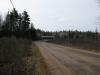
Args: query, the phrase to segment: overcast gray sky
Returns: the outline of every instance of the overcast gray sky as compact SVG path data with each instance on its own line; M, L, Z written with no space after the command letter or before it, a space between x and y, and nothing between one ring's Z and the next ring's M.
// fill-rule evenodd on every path
M90 30L94 31L96 28L97 27L100 32L100 27L98 18L100 15L100 8L98 2L97 4L97 0L12 0L14 4L16 9L20 12L24 11L24 10L28 11L32 22L33 22L35 27L38 28L45 30L53 31L60 30L77 30L75 29L85 31ZM10 0L0 0L0 13L3 15L7 13L7 11L12 10L12 7L10 3Z

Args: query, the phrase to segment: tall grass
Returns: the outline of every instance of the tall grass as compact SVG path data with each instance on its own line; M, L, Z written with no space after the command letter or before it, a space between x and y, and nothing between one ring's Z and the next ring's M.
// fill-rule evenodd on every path
M8 37L10 38L3 37L5 38L0 38L0 75L48 75L47 72L48 72L44 61L39 50L36 46L31 40L27 39L18 39L14 37Z
M81 39L73 40L75 39L71 40L73 39L69 40L58 40L48 41L50 42L62 45L67 46L78 48L84 49L85 50L96 51L96 52L100 51L100 40L97 41L92 39Z
M30 41L32 40L22 39L24 40L20 39L16 39L15 37L8 38L4 37L6 38L0 38L0 63L8 63L15 62L23 57L24 57L31 54L30 46L32 42Z

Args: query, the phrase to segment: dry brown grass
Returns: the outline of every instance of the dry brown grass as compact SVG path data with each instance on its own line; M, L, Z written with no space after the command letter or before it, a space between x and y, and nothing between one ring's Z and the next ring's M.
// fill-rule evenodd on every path
M83 39L85 40L79 39L77 40L60 40L50 41L50 42L62 45L67 46L78 48L86 50L94 51L99 52L100 50L100 40L96 41L97 40L87 39Z
M44 63L44 59L41 54L37 46L33 43L33 54L36 59L34 60L36 61L35 66L35 71L33 75L50 75L50 72L49 72L45 62Z
M10 38L1 38L0 41L0 51L1 49L0 53L1 51L0 55L1 53L0 58L0 75L47 75L47 71L48 73L46 66L46 65L42 57L40 52L39 51L39 50L34 43L31 42L33 41L26 39L17 39L14 37Z

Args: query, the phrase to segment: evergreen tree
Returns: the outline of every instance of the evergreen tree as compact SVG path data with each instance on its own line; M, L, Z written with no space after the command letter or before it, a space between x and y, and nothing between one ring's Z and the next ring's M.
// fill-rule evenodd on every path
M36 31L33 24L31 22L31 30L30 28L31 35L30 33L32 40L34 40L38 39L36 33Z
M5 19L3 23L2 29L5 31L6 31L10 30L11 26L10 25L10 16L9 12L8 12Z
M1 28L3 20L1 14L0 17L0 28Z
M2 26L2 30L0 30L0 37L7 36L7 37L10 36L15 36L21 38L29 38L35 40L36 40L37 36L36 34L36 30L33 25L32 23L30 28L29 24L30 26L30 19L28 13L25 11L21 14L16 11L18 10L14 9L13 10L13 11L7 13L7 14ZM1 25L1 20L2 20L0 15L0 27Z
M10 18L11 30L12 32L16 31L16 29L18 25L18 13L16 9L12 9L14 10L10 13Z
M24 31L28 31L30 22L30 19L28 14L25 10L22 14L22 23L23 27L22 25Z
M96 40L97 42L98 40L98 32L96 28L96 34L95 32Z
M20 13L18 16L18 30L20 30L21 32L22 28L22 15Z

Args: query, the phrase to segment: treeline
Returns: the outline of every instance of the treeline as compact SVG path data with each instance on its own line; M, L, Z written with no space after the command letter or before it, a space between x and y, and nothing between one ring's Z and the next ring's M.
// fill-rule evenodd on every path
M41 34L38 35L43 36L47 36L47 37L51 36L55 37L52 39L48 39L48 37L46 41L53 43L54 43L66 46L73 47L86 50L99 51L100 51L100 35L99 31L98 33L97 30L94 32L88 31L84 32L75 30L77 31L70 31L72 30L68 31L58 31L54 32L46 31L39 30L37 31ZM44 41L46 40L44 39L43 39Z
M86 40L90 39L94 40L92 39L96 40L100 37L98 35L97 37L97 32L93 32L89 31L85 32L77 31L78 30L74 31L65 31L58 33L60 32L56 33L56 39L58 36L58 39L66 39L73 40L82 39L80 40L84 39L88 39ZM59 35L60 33L60 37Z
M100 38L100 33L97 32L97 30L94 32L88 31L84 32L76 30L77 31L60 31L52 32L46 31L38 30L39 35L42 36L55 36L55 40L78 40L78 39L82 40L86 39L87 40L91 39L92 40L99 40Z
M8 12L4 20L3 20L1 15L0 17L0 37L7 37L16 36L18 38L28 38L34 40L36 40L37 39L36 30L33 25L30 21L30 18L27 11L25 11L22 13L17 13L19 12L15 9L14 9L10 12Z

